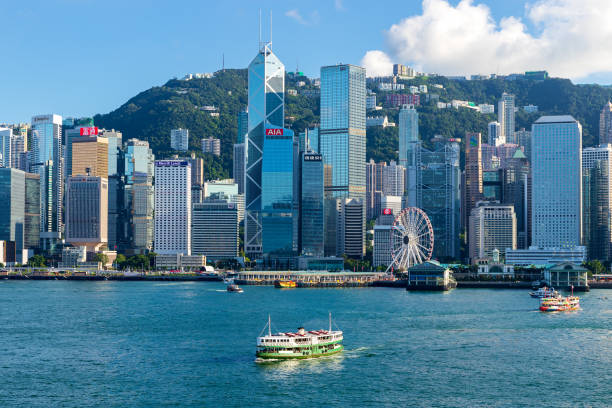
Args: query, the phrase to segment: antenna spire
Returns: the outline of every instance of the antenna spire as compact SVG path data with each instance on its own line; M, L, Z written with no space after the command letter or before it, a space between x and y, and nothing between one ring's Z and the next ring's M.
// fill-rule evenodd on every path
M262 36L261 19L261 9L259 9L259 41L258 45L259 49L261 49L262 41Z
M272 47L272 12L270 9L270 38L269 42L270 50Z

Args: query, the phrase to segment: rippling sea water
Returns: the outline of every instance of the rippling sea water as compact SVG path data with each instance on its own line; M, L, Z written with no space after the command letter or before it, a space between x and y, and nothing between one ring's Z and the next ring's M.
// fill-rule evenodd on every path
M581 295L582 311L563 314L544 314L536 311L538 303L523 290L460 289L447 293L421 293L386 288L338 289L275 289L271 287L244 287L244 294L227 293L221 283L181 282L137 282L1 281L0 291L0 406L47 407L146 407L169 406L201 407L236 406L412 406L434 407L477 406L612 406L612 291L597 290ZM290 331L303 324L307 329L327 328L327 312L332 311L335 324L344 330L346 352L341 355L308 361L255 364L254 359L256 337L261 333L270 312L275 331Z

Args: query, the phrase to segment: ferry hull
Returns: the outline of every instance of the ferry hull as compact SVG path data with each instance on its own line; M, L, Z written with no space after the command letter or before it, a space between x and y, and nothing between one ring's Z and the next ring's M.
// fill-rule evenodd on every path
M256 357L261 359L280 360L290 360L307 359L323 357L333 355L340 353L345 349L341 344L340 347L334 349L330 351L322 353L317 353L306 355L298 354L264 353L256 353Z

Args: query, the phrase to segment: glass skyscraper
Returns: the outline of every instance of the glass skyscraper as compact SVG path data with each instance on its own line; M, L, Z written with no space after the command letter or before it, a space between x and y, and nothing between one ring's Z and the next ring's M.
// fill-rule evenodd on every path
M404 105L399 113L399 164L406 169L406 174L405 181L407 201L408 206L412 207L416 206L417 165L418 159L418 154L420 145L418 137L418 113L414 106L408 105Z
M265 151L266 129L271 128L282 129L284 125L284 91L285 69L283 64L271 50L271 44L267 43L262 45L258 53L248 66L248 131L246 139L245 200L245 252L252 257L257 257L263 254L262 230L263 186L263 170ZM270 139L268 146L277 150L283 154L289 154L288 140L284 139L278 139L275 144L274 139ZM273 163L267 163L269 173L267 180L271 180L275 168ZM267 195L268 204L275 200L276 195L272 192ZM278 163L278 170L286 173L286 163ZM278 245L269 245L268 248L287 247L287 244ZM284 157L275 157L280 162L284 161ZM280 134L270 136L285 136L280 132Z
M460 190L459 143L456 139L452 139L447 142L442 140L437 141L433 150L421 149L417 177L417 206L426 212L432 224L435 240L433 256L438 259L443 258L460 259L460 243L459 239L460 227Z
M32 137L33 165L35 170L40 177L41 217L40 230L41 246L44 251L54 252L63 232L63 219L62 215L63 205L63 190L64 183L62 141L62 117L54 114L36 116L32 117ZM43 181L50 175L51 179L50 185Z
M532 126L532 224L532 245L542 247L571 247L580 246L582 241L582 141L582 126L571 115L562 116L542 116Z
M265 137L262 165L261 203L262 251L264 256L293 256L297 250L297 203L294 198L298 187L295 183L294 171L296 167L297 151L297 144L294 139L294 132L288 129L276 128L268 128ZM272 135L268 133L283 133Z
M127 217L126 230L120 233L128 239L130 252L137 253L143 253L153 248L154 230L154 189L153 185L154 171L154 156L147 142L136 139L131 139L126 142L124 157L125 180L124 193L124 207L127 211Z
M366 186L365 166L366 158L366 73L364 68L351 65L336 65L321 67L321 124L319 134L320 152L323 156L324 164L331 166L331 185L325 185L326 192L334 197L361 198L365 200Z
M301 156L301 201L300 205L301 235L301 254L307 256L324 256L324 234L325 226L324 203L324 173L323 160L321 155L313 152L304 152Z

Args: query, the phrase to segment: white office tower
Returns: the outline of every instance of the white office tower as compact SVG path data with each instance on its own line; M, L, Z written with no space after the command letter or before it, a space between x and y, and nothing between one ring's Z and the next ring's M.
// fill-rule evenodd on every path
M189 161L182 160L155 161L155 215L154 224L155 236L154 251L159 254L177 254L190 255L191 245L191 166Z
M504 92L498 104L498 121L501 126L501 131L500 135L504 138L506 143L511 143L516 144L514 133L515 129L515 96Z
M418 131L418 114L413 105L403 105L399 113L399 165L406 169L405 176L405 191L407 198L407 206L416 206L417 188L417 168L419 148Z
M476 264L478 260L483 259L493 260L494 250L505 257L506 249L516 249L517 245L517 224L516 217L513 206L487 202L478 202L476 208L472 209L469 219L469 245L470 259L472 264Z
M374 227L373 258L373 266L377 267L382 265L389 266L392 260L391 252L392 246L391 242L392 232L392 227L396 216L389 214L381 214L376 220Z
M403 166L397 165L395 161L391 161L389 166L385 166L383 169L383 194L387 195L396 196L403 196L405 184L404 183L405 169Z
M542 116L532 126L532 242L534 246L547 248L554 247L568 248L581 245L582 239L582 179L581 175L582 125L571 116Z
M184 151L188 151L189 130L180 128L178 129L171 129L171 147L173 150Z
M491 146L497 146L505 143L505 137L501 137L501 124L495 121L488 124L488 140L487 144Z

